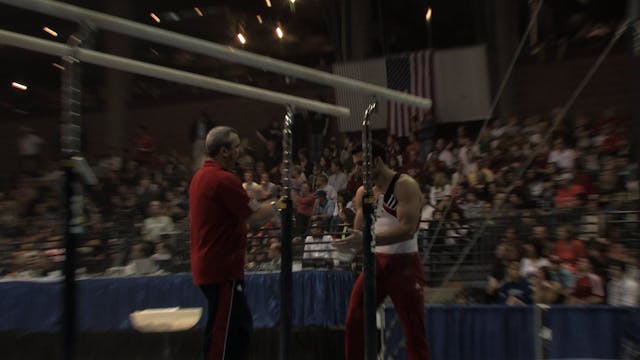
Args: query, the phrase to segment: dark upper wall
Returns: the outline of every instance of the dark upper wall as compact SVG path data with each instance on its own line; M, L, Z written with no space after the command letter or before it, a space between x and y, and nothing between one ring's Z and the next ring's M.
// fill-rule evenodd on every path
M283 106L241 98L227 98L219 100L192 102L134 109L130 110L127 117L127 130L129 135L126 144L131 144L136 128L139 124L147 125L152 136L157 140L160 147L164 149L174 149L182 154L188 155L192 152L189 140L190 129L193 122L201 112L206 111L217 124L233 126L238 129L242 136L254 139L255 130L266 127L273 118L282 119L285 111ZM3 178L19 169L16 140L18 136L20 126L29 126L48 142L44 151L45 155L57 152L56 146L59 123L59 115L53 113L51 117L37 118L26 118L20 121L8 121L0 122L0 159L4 165L0 171ZM104 119L104 113L84 114L84 131L85 151L90 156L98 156L107 152ZM332 102L333 94L325 88L295 93L299 96L312 98L321 95Z
M596 60L594 57L542 64L531 64L518 66L515 71L513 80L514 84L513 109L516 114L526 114L547 113L550 109L564 105ZM621 115L630 115L632 111L633 101L640 94L634 94L631 77L632 71L632 63L628 54L614 54L607 58L577 100L572 110L588 113L598 113L605 109L615 107Z

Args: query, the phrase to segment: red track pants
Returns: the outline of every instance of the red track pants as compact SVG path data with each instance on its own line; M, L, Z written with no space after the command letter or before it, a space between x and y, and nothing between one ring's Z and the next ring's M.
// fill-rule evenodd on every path
M376 302L378 307L388 294L391 298L402 326L407 348L408 360L429 360L429 350L426 340L424 321L424 277L421 259L418 253L410 253L408 254L376 254ZM346 360L364 360L364 315L363 306L364 274L360 274L352 291L347 315L345 340Z

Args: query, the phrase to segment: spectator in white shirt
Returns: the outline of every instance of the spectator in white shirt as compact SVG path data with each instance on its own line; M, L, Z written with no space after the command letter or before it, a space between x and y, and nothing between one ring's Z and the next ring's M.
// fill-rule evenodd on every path
M174 224L171 218L163 214L162 205L160 201L151 201L149 205L149 216L143 221L142 234L145 241L149 241L157 243L162 241L162 235L167 235L174 232Z
M444 172L439 172L435 174L434 183L430 190L430 204L438 204L439 201L447 196L451 196L451 187L446 176Z
M329 184L327 175L323 173L318 175L317 180L317 187L316 191L322 190L323 191L327 194L327 199L335 202L337 199L337 192L335 188Z
M18 139L18 152L23 170L30 173L34 173L40 165L41 159L41 150L44 140L34 133L33 129L26 127L21 127L20 130L21 134Z
M541 245L537 244L526 244L523 246L524 252L524 256L521 261L520 265L520 274L524 277L528 278L537 274L538 270L543 267L550 267L551 264L547 258L540 256L542 249Z
M242 185L248 196L252 199L259 199L260 185L254 181L254 174L252 170L245 170L244 173L244 181Z
M429 229L430 222L433 218L433 215L435 211L435 204L429 204L429 191L424 191L423 194L421 214L419 226L419 229L424 230Z
M639 306L640 286L637 281L626 273L626 264L621 262L614 262L609 265L609 274L611 278L608 284L608 293L607 304L617 306Z
M490 133L492 138L495 139L503 137L503 135L507 132L508 128L506 123L506 119L499 118L491 125L491 129Z
M561 138L555 139L553 150L549 153L548 162L555 163L558 168L563 169L573 169L576 156L576 154L574 150L566 147L565 141Z
M443 138L439 138L436 142L434 150L428 155L427 160L434 156L440 161L444 162L448 168L452 168L455 162L455 158L451 152L447 148L447 144Z
M260 183L258 187L258 195L257 200L262 201L266 201L275 199L278 195L278 187L274 183L270 181L269 174L265 172L260 175Z
M336 192L339 192L346 189L347 181L347 176L344 172L341 165L337 160L332 160L330 166L330 174L328 178L328 184L333 187Z
M318 222L313 222L311 229L311 234L304 239L304 248L303 259L332 259L332 256L335 249L332 244L333 237L330 235L323 234L325 229L322 228L322 224Z
M470 138L465 136L460 139L460 147L458 153L458 163L462 164L463 174L466 175L472 171L477 171L477 164L473 163L474 153L473 144Z

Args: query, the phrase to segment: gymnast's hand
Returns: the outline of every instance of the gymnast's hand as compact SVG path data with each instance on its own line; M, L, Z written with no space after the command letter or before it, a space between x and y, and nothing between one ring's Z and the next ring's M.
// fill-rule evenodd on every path
M349 230L349 235L341 239L333 241L332 245L333 244L336 249L343 251L350 250L354 250L359 251L362 247L362 239L363 241L362 231L353 229Z

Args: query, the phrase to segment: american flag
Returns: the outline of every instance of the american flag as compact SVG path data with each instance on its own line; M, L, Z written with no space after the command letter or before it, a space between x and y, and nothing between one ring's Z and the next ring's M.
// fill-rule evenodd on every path
M427 98L432 98L432 51L420 51L386 57L354 62L336 63L332 66L335 74L398 90ZM407 136L410 132L410 117L415 114L424 115L424 111L411 107L393 102L379 102L378 107L378 113L371 118L372 129L387 129L389 133L398 136ZM351 118L339 121L340 130L349 132L361 130L363 112L372 99L370 94L338 88L336 92L336 104L351 109Z
M419 51L390 57L386 58L386 68L387 88L409 93L421 97L432 98L431 83L431 52L427 51ZM407 137L411 131L410 126L412 116L417 115L421 118L426 115L428 111L412 107L406 104L389 101L387 105L387 128L390 134L400 137Z

